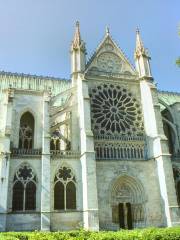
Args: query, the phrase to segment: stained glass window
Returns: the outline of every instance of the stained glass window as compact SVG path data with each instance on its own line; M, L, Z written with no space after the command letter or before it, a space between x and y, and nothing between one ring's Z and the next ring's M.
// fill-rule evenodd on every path
M58 170L54 179L54 184L55 182L54 189L54 209L57 210L61 210L76 209L76 180L74 175L71 169L65 166L63 166Z
M12 206L12 210L14 211L18 211L35 210L36 208L36 177L32 169L28 164L24 164L23 166L22 164L16 172L14 178L13 191Z

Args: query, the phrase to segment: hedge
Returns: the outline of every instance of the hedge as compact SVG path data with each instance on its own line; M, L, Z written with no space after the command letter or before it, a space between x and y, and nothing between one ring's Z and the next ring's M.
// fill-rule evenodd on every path
M94 232L79 230L80 231L60 232L41 232L37 231L33 232L12 232L0 233L0 240L162 240L180 240L180 227L174 227L172 228L149 228L141 230L140 229L134 230L123 230L115 232L107 231Z

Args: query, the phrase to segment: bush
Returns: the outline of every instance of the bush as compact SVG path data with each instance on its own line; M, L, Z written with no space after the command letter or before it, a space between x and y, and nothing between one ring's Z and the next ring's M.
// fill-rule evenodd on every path
M0 240L180 240L180 227L174 227L172 228L150 228L139 230L141 229L133 230L123 230L115 232L109 231L93 232L80 230L80 231L58 232L38 232L40 231L32 232L23 232L18 233L16 232L12 232L0 233Z

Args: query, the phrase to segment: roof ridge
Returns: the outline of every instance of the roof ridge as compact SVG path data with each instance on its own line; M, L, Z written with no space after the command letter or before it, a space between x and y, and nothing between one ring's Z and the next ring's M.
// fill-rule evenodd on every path
M70 81L70 79L63 78L50 76L37 75L33 74L28 74L22 73L12 72L0 71L0 75L12 76L21 77L37 78L42 79L46 79L59 80L66 81Z
M180 95L180 92L167 91L163 90L158 90L159 93L169 94L176 95Z

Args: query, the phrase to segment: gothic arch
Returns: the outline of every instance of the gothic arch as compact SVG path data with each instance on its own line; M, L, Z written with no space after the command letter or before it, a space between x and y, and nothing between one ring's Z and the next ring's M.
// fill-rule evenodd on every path
M174 117L171 109L169 105L165 103L162 99L159 99L159 103L165 107L167 109L171 116L172 120L173 124L174 122Z
M76 177L72 168L67 165L68 164L64 164L56 170L55 175L53 180L54 184L53 190L54 200L54 210L69 210L76 209L77 207L77 190Z
M33 149L34 147L34 141L35 123L34 116L28 111L23 114L22 115L20 119L19 137L19 148L24 149Z
M38 182L36 173L33 168L29 163L25 162L24 162L17 166L13 176L12 187L12 211L19 211L36 210L37 208L37 184Z
M178 137L175 125L167 119L163 117L162 116L163 123L167 124L171 130L172 131L171 134L172 141L171 139L172 143L172 151L170 151L170 153L174 153L174 154L178 152L179 148L180 148L179 145ZM169 142L170 140L170 139L166 136L168 139Z
M25 161L22 162L16 166L14 172L11 176L13 178L15 173L16 173L21 166L25 166L25 165L30 167L31 168L33 172L36 177L36 181L37 185L39 181L38 179L38 175L35 167L33 166L32 165L32 164L25 160ZM13 182L13 179L12 180Z
M122 187L123 186L127 186L128 188L131 192L131 199L132 203L141 203L145 201L145 193L144 188L140 181L134 177L127 175L122 175L115 180L114 181L111 188L111 197L115 196Z
M37 133L38 125L37 127L38 121L37 113L31 108L27 107L26 107L22 109L21 110L21 111L17 113L17 121L16 119L17 123L16 122L17 126L17 130L16 135L17 138L15 142L15 146L18 147L19 147L19 133L20 125L20 121L23 115L28 112L33 116L34 120L34 146L32 147L35 147L37 143Z
M172 110L170 106L166 104L163 100L159 99L160 104L164 106L165 108L161 113L162 117L164 132L168 140L169 152L172 154L176 154L179 150L179 142L177 132L176 125L174 123L174 118Z
M125 210L127 206L130 207L130 211L129 216L131 219L131 224L132 228L135 227L144 227L145 225L145 203L146 201L144 188L140 181L138 179L128 175L120 175L113 183L111 189L111 196L112 218L112 222L120 224L120 228L121 226L121 218L123 213L120 214L120 205L121 207L121 211ZM123 215L123 219L124 219L128 216Z

